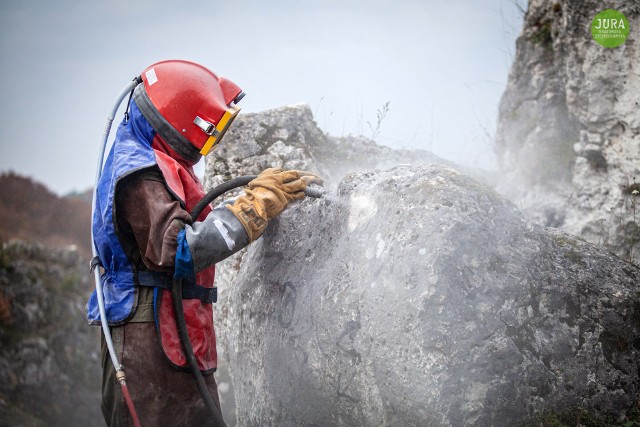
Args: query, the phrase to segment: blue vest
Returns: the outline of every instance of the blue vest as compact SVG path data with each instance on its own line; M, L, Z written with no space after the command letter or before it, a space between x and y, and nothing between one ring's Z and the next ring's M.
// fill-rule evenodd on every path
M100 261L105 271L101 278L106 314L109 324L114 325L125 323L132 315L138 299L134 281L134 271L116 235L114 213L114 198L116 186L121 179L134 172L157 164L156 157L151 145L156 133L147 120L143 117L134 101L131 100L129 121L125 120L119 125L115 139L104 166L97 188L96 205L92 221L92 227L94 239ZM89 323L95 324L100 322L100 318L96 292L94 291L86 306Z
M120 124L112 147L105 163L96 191L96 205L93 217L92 229L99 259L105 271L101 278L107 321L112 326L126 323L133 316L137 303L138 274L126 255L116 233L114 197L119 181L134 172L157 166L164 178L165 183L172 194L188 210L192 210L205 194L201 183L193 177L193 171L180 164L178 160L159 150L154 150L153 144L157 134L132 99L129 120ZM215 301L215 289L214 285L215 267L210 267L196 273L184 229L177 235L174 277L185 279L183 290L183 305L188 332L200 369L208 373L217 367L216 345L213 321L213 311L211 303ZM164 280L148 282L149 274L145 274L145 285L163 288L158 290L154 308L159 335L159 341L169 361L177 367L186 367L187 360L183 353L173 313L172 294ZM87 303L88 321L97 325L101 320L95 291ZM206 217L212 208L206 207L201 214ZM168 279L168 275L161 273L162 279Z

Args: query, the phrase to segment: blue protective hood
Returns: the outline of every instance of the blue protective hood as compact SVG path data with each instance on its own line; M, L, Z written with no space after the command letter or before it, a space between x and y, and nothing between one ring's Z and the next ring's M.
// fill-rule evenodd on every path
M157 164L155 155L151 145L156 133L140 112L133 99L130 106L129 121L123 120L118 128L115 139L104 166L96 191L96 205L92 221L94 240L101 263L105 271L101 278L107 317L110 325L125 323L132 315L137 298L133 269L119 242L115 229L114 193L119 180L140 169L151 167ZM95 290L87 304L88 319L90 323L99 323L100 319Z

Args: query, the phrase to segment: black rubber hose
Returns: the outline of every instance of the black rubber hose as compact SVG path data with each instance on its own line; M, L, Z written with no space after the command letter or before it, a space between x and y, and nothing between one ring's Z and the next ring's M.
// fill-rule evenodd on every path
M180 340L188 363L191 371L195 379L199 391L203 399L213 418L214 426L219 427L226 427L219 409L215 403L207 387L201 372L199 370L188 333L184 314L182 294L182 279L173 279L172 288L173 300L176 322ZM216 187L207 193L196 205L191 213L191 217L194 222L206 206L221 195L235 188L246 185L252 180L256 178L255 174L236 178L226 182Z
M246 175L228 181L214 188L205 195L196 205L190 213L192 221L195 222L205 207L221 195L229 191L238 187L247 185L251 181L257 177L257 175ZM323 197L324 192L323 188L307 186L304 192L308 197L317 198Z
M248 175L246 176L242 176L228 181L214 188L205 195L196 205L191 212L192 221L196 221L205 207L218 197L227 192L238 187L247 185L251 181L257 177L257 175Z
M199 391L203 399L213 418L213 425L217 427L226 427L220 411L209 392L201 372L198 367L197 363L188 334L184 315L182 295L182 280L174 278L172 284L173 302L177 326L180 339L185 355L192 373L195 379Z

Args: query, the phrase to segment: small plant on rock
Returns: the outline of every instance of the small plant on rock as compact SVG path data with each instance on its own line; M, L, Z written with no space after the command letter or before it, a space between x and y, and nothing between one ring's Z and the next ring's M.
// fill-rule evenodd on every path
M389 107L390 101L386 101L381 108L377 110L377 119L375 127L370 123L372 122L366 121L369 127L372 132L371 139L374 140L378 135L380 131L381 125L386 116L389 111Z

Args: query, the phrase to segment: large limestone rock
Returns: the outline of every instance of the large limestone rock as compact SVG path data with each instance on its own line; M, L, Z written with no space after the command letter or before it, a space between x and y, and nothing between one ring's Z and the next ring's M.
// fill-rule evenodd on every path
M319 172L330 180L326 198L297 203L270 225L264 237L244 251L218 265L217 276L220 296L215 315L222 357L229 361L234 388L228 389L236 399L238 425L507 425L565 416L573 423L572 410L596 420L623 419L638 398L639 382L640 321L639 269L573 236L528 222L515 206L477 182L445 166L432 164L415 170L407 166L381 171L399 163L417 165L439 161L427 152L397 152L359 138L334 139L318 130L307 106L292 106L238 118L222 147L207 162L206 184L209 188L235 176L257 173L266 167L300 168ZM347 171L373 167L381 170L350 174L335 188ZM222 403L227 414L234 409Z
M518 425L552 411L558 414L580 407L591 420L622 420L640 396L640 269L600 248L558 230L537 225L527 220L514 205L472 179L448 167L434 164L418 168L403 167L347 175L336 191L321 200L306 200L293 206L271 224L263 237L250 246L233 284L221 282L226 298L218 305L219 331L232 367L239 425L250 426L336 425L340 426L371 425L409 426Z
M320 174L325 178L327 187L334 187L348 171L379 167L388 167L399 164L419 165L435 161L447 162L429 152L418 150L392 150L363 137L351 136L336 138L323 133L314 122L310 108L305 104L297 104L253 114L243 114L237 118L225 137L224 142L206 159L205 186L210 189L232 178L244 175L257 174L269 167L309 170ZM217 266L216 279L219 290L219 298L215 313L220 354L217 378L224 419L232 425L235 419L235 400L233 384L229 380L228 354L224 331L237 326L230 324L227 311L230 307L227 301L228 291L235 281L245 250ZM234 196L238 192L229 192L226 197Z
M533 220L549 226L560 227L592 242L602 244L625 259L640 262L640 111L638 96L640 90L640 1L625 1L610 5L597 0L531 0L525 18L524 28L517 42L516 58L511 70L507 89L501 102L496 149L505 176L498 190L517 203ZM628 17L631 32L626 44L607 50L591 39L590 24L597 13L612 6Z

